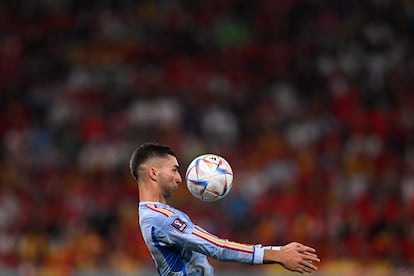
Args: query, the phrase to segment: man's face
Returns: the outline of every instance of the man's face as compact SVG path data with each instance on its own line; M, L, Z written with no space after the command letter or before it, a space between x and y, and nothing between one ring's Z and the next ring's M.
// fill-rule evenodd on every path
M171 155L166 156L168 157L160 159L158 171L159 171L159 176L158 180L160 188L164 195L166 199L170 197L177 190L179 185L182 181L182 179L178 169L179 167L177 159Z

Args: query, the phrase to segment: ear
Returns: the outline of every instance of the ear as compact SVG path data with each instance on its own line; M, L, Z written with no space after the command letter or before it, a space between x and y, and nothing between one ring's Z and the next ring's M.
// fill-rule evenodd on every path
M151 180L156 181L157 179L157 169L154 167L149 167L148 170L148 175Z

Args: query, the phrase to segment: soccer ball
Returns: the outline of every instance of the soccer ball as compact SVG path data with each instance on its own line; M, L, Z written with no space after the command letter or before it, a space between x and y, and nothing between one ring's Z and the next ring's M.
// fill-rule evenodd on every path
M232 187L233 175L232 169L228 162L223 157L213 154L206 154L196 157L189 165L185 175L187 187L193 196L203 201L210 202L218 200L226 196Z

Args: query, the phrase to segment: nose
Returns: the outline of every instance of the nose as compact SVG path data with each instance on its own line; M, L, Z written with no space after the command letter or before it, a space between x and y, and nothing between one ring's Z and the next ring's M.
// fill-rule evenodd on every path
M183 181L182 180L181 174L178 173L176 180L176 183L179 184Z

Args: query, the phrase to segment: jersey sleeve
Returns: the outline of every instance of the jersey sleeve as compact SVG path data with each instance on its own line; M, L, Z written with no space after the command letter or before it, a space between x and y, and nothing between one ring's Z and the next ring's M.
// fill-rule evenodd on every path
M220 238L210 233L196 225L186 218L177 214L173 214L164 220L164 224L160 228L157 234L157 239L165 244L174 245L178 245L183 248L198 252L211 257L217 260L222 261L234 262L252 264L262 264L263 260L264 248L260 245L252 245L235 242Z

